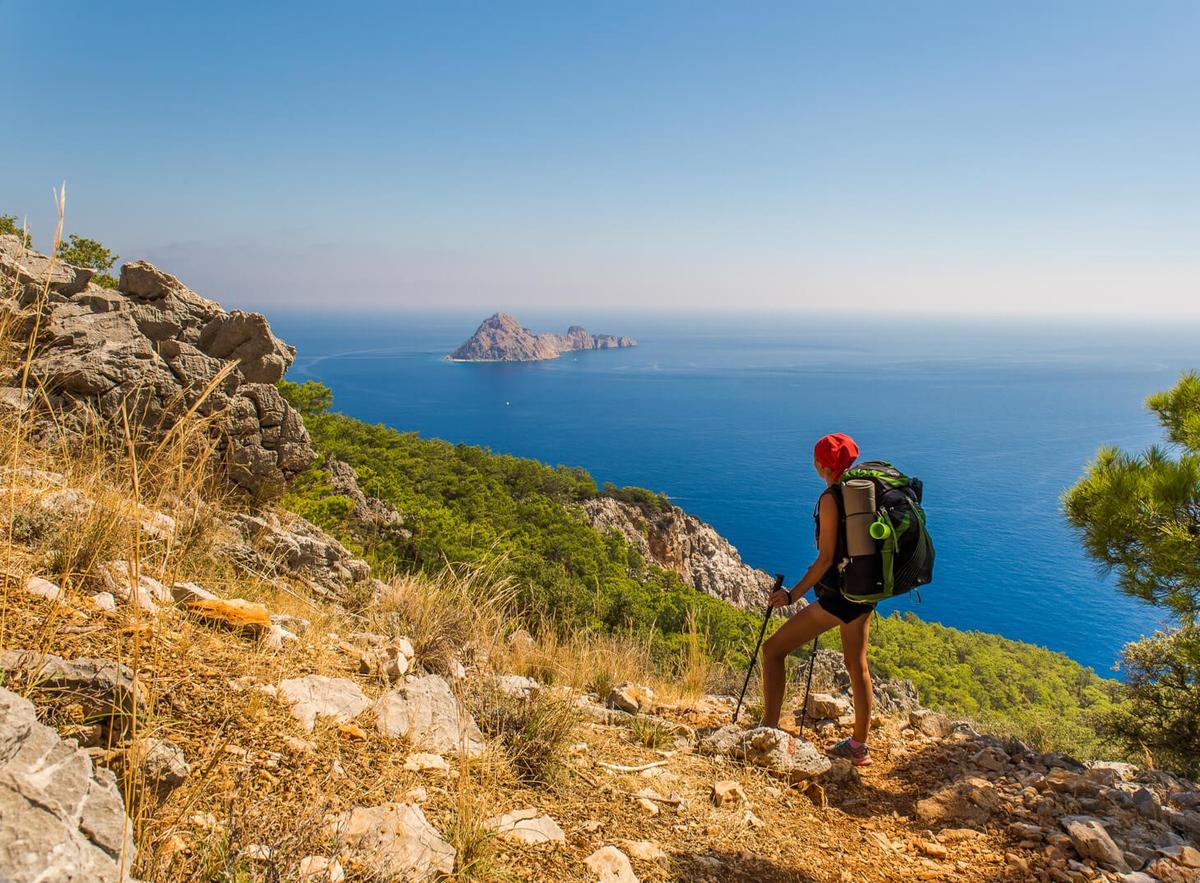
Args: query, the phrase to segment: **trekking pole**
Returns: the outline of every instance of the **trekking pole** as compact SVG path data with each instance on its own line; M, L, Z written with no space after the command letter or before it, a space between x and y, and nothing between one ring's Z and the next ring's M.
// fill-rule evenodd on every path
M806 722L807 708L815 660L815 655L817 651L819 636L814 638L810 655L810 659L808 669L807 680L802 710L799 735L803 737L803 730Z
M736 724L738 719L754 666L765 635L765 631L773 609L770 604L769 596L766 611L754 651L749 662L748 668L739 699L733 716L732 723ZM775 582L771 590L771 595L783 588L784 574L776 574Z

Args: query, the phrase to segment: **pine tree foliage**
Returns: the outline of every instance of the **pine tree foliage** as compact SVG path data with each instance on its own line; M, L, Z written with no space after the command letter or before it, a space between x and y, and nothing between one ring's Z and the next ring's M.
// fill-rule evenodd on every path
M1081 480L1065 494L1065 509L1070 522L1080 530L1087 553L1116 575L1120 588L1129 594L1168 608L1187 624L1193 622L1200 607L1200 374L1188 371L1173 390L1150 397L1147 405L1157 413L1176 452L1158 445L1140 454L1129 454L1114 448L1102 449Z
M1109 448L1102 449L1079 482L1064 497L1065 512L1072 524L1080 530L1085 550L1108 571L1116 573L1120 589L1173 612L1180 626L1127 645L1121 657L1126 679L1125 702L1101 718L1100 732L1133 753L1148 754L1154 761L1194 774L1200 771L1200 634L1195 623L1200 601L1200 372L1185 372L1173 389L1150 397L1147 403L1166 430L1167 443L1136 455Z

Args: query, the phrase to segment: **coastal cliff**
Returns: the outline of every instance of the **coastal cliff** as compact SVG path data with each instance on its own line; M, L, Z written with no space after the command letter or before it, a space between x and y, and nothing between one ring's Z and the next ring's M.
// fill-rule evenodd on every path
M710 525L676 506L667 504L654 511L608 496L583 501L582 508L591 526L602 532L615 530L648 561L679 575L683 582L699 591L743 609L763 607L773 582L772 577L764 571L752 568L742 560L736 548Z
M504 313L496 313L484 321L470 338L446 358L453 361L537 361L557 358L566 352L600 349L622 348L636 346L638 342L631 337L591 333L581 326L571 326L565 335L535 332L522 326L514 317Z

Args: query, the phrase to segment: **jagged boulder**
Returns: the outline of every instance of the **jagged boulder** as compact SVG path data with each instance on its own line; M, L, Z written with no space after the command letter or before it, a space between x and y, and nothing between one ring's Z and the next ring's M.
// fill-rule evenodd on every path
M294 350L273 336L266 319L256 314L225 310L147 262L137 261L124 265L116 291L90 284L91 272L59 264L49 277L51 294L41 316L31 377L66 421L43 420L43 432L54 433L61 424L69 430L86 426L86 411L68 406L84 402L104 417L116 417L124 407L138 425L141 436L157 439L197 404L201 414L213 416L231 481L257 495L268 495L283 488L289 479L307 466L315 455L300 415L285 402L275 387L294 358ZM23 334L31 335L35 319L30 313L50 266L48 257L21 250L18 237L0 236L0 277L17 291L16 302L9 307L24 316ZM215 382L220 370L231 361L237 366L223 381Z
M470 757L480 754L485 748L482 735L472 716L460 707L447 682L436 674L418 677L408 677L404 684L386 693L377 700L374 707L378 732L390 738L405 738L417 749L441 754L460 753Z
M372 879L418 882L439 879L453 872L456 851L429 822L419 806L403 803L389 803L376 806L355 808L334 818L330 825L330 832L355 864L370 870Z
M311 675L300 678L282 680L277 689L292 706L292 715L311 733L318 717L327 717L338 723L347 722L361 714L371 703L356 683L346 678L334 678L318 675Z
M32 703L0 687L0 879L14 883L32 883L52 880L67 883L114 883L131 879L127 876L136 856L131 827L114 775L106 769L94 767L88 755L69 741L62 741L53 730L38 723Z
M824 775L831 767L830 759L819 751L812 744L785 731L770 727L759 727L747 730L731 724L705 735L698 744L700 753L712 756L727 756L761 768L772 775L794 784Z

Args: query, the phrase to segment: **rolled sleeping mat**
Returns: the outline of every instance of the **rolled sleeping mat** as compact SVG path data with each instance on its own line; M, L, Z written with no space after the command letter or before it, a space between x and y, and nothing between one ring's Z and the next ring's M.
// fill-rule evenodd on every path
M846 522L847 553L852 557L876 554L877 550L876 544L870 533L871 524L876 520L875 487L873 482L863 479L853 479L844 484L842 490Z

